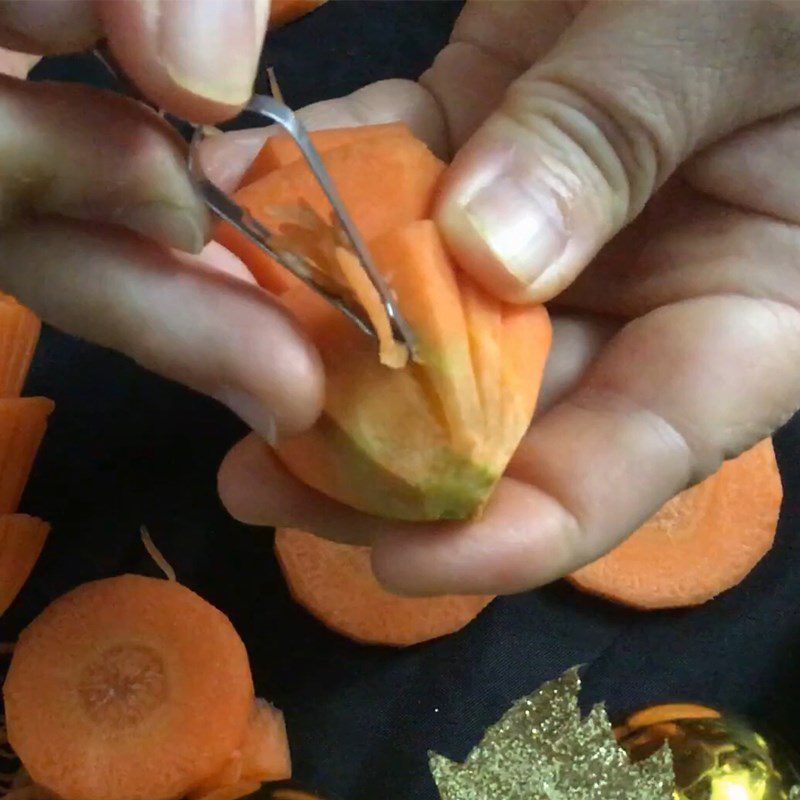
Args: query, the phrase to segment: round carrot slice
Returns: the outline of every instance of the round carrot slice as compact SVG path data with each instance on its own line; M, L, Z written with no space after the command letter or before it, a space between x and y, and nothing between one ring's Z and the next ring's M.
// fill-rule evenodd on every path
M385 591L374 577L371 569L369 548L331 542L296 529L278 529L276 533L275 546L278 559L289 588L295 600L330 629L360 643L403 647L440 637L458 631L474 619L494 597L487 596L451 596L431 598L403 598Z
M15 648L4 689L8 740L35 783L63 800L165 800L179 797L220 769L244 740L254 702L254 691L246 649L227 617L193 592L176 582L129 575L87 583L56 600L23 632Z
M645 609L674 608L701 604L740 583L770 549L774 541L782 495L782 487L771 439L766 439L735 459L725 462L717 472L699 484L675 497L628 539L607 555L572 574L568 579L579 589L634 608Z

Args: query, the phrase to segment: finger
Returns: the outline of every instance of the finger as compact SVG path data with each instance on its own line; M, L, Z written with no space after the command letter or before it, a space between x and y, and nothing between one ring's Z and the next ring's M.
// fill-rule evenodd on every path
M791 109L796 101L792 90L800 76L795 44L800 18L786 10L756 2L732 3L712 0L701 5L685 3L589 3L546 57L511 85L498 109L459 152L445 180L436 216L460 262L491 290L511 300L548 300L568 285L615 233L637 216L653 192L695 151L742 126Z
M36 55L31 55L21 52L0 48L0 74L20 79L26 79L30 71L41 58Z
M446 119L451 148L457 151L490 114L511 83L549 51L574 18L576 11L571 4L562 0L540 0L535 3L486 2L467 2L457 20L448 45L437 56L431 68L419 80L438 99Z
M164 109L195 122L213 123L235 116L252 94L269 14L269 0L100 0L98 7L111 46L125 71L146 95Z
M509 503L500 494L480 523L443 527L444 542L439 541L439 530L399 535L385 530L377 541L372 558L379 577L388 585L411 593L512 592L539 586L598 558L635 530L676 493L714 471L723 458L734 456L774 430L792 414L800 397L800 312L788 304L736 296L698 298L655 310L628 325L609 343L577 390L535 423L510 468L507 479L515 482Z
M33 3L26 0L0 0L0 43L12 49L30 53L49 55L79 52L92 46L101 37L101 26L94 0L37 0Z
M362 544L369 543L381 530L390 529L396 532L398 525L353 510L328 498L303 484L289 473L269 448L255 436L248 436L229 452L219 470L218 487L222 501L231 515L246 524L305 529L334 540ZM553 319L553 346L544 377L541 394L547 404L571 389L612 333L615 323L602 318L583 320L566 316ZM400 526L408 532L416 531L418 525Z
M575 389L598 354L622 325L622 321L603 316L575 315L555 312L550 314L553 332L551 349L546 363L536 408L537 417L548 410L563 397Z
M636 317L660 306L703 295L736 293L800 305L799 287L793 279L797 257L797 227L800 223L796 199L800 171L788 154L800 148L800 114L794 113L746 128L702 153L681 170L680 177L663 188L636 222L620 234L555 302L564 307Z
M0 234L0 287L40 314L44 320L64 331L129 355L144 367L220 400L268 439L298 431L311 424L319 412L323 394L323 372L317 357L290 319L264 292L229 274L234 268L230 261L205 270L196 258L192 264L131 234L94 224L60 221L41 221L18 225ZM216 258L214 248L208 248L206 258Z
M300 482L289 473L276 457L270 447L257 436L251 434L232 448L223 460L218 473L218 492L223 505L234 518L246 524L279 527L293 527L317 533L335 541L356 544L368 544L384 522L346 507Z
M436 102L426 90L414 82L403 80L386 80L367 86L347 96L310 105L299 111L298 115L308 129L312 130L394 122L402 122L437 154L442 155L447 152L446 133L442 117ZM205 173L222 188L228 191L233 191L267 137L282 132L278 125L263 128L233 132L207 139L202 145L201 162Z
M208 231L208 213L186 172L184 150L173 132L154 114L125 98L85 87L24 82L0 77L0 143L5 157L0 184L0 225L7 225L26 215L53 215L118 224L170 247L197 253L202 247Z

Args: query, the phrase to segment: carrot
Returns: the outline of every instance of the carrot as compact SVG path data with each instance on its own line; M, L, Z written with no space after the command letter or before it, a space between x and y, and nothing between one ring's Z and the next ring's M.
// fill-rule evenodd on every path
M294 140L286 134L282 133L268 137L246 172L240 183L240 189L282 167L302 159L302 154ZM387 123L375 125L343 128L322 129L309 132L311 141L320 154L326 153L341 146L369 138L382 137L387 135L410 136L408 128L403 123Z
M721 716L720 712L711 708L694 704L673 703L654 706L637 712L629 716L624 724L627 729L632 730L662 723L687 719L710 718L717 718Z
M30 516L19 514L8 514L0 517L0 615L4 613L14 600L29 576L39 557L50 529L48 523Z
M294 158L238 190L237 200L265 225L280 231L276 244L305 257L317 283L363 309L377 334L378 347L345 317L232 230L221 227L219 239L242 258L262 286L277 294L321 353L326 375L325 413L309 432L281 441L276 454L297 478L335 499L367 513L404 520L463 519L480 513L531 420L552 335L548 315L542 306L511 307L483 291L455 265L431 216L443 164L403 126L385 125L328 134L331 148L321 155L344 202L415 337L413 359L393 340L389 319L368 277L331 217L329 205L305 161ZM263 154L268 167L286 157L288 145L264 144Z
M40 320L35 314L9 296L0 295L0 398L14 398L19 397L27 375L40 332Z
M774 540L782 495L782 487L771 440L765 440L737 458L727 462L712 476L674 498L628 539L607 555L569 576L569 580L579 589L639 609L674 608L702 604L741 582L770 549Z
M529 424L534 410L550 340L550 322L543 306L512 309L478 289L468 277L456 273L433 222L426 219L394 230L369 243L376 262L397 295L400 307L418 338L419 361L402 370L387 370L375 359L372 344L349 322L302 286L281 297L319 350L327 373L325 416L307 433L282 440L275 452L295 476L312 487L366 513L407 520L463 518L479 512Z
M494 598L486 596L454 596L431 598L404 598L387 593L378 583L371 570L369 548L331 542L302 531L291 529L276 530L275 549L284 576L293 598L330 629L359 643L405 647L454 633L472 621Z
M46 428L48 418L54 407L53 401L45 398L10 398L0 400L0 514L11 514L16 511L27 482L30 472Z
M239 747L231 756L219 772L194 789L190 794L190 800L206 800L221 788L237 786L241 788L254 783L258 786L261 782L286 779L291 775L291 762L287 737L283 714L265 701L256 699L244 737Z
M326 0L271 0L269 23L269 29L274 29L289 23L309 13L324 4Z
M428 216L432 208L433 191L444 166L425 146L410 135L391 134L386 136L353 136L353 140L323 153L321 157L343 201L361 234L367 240L393 228ZM316 215L328 220L331 207L305 161L293 161L242 187L234 196L237 202L273 230L283 224L282 209L307 204ZM299 283L245 237L225 223L215 230L215 238L244 261L261 285L270 291L280 293ZM372 196L378 175L381 187L381 202L364 202L367 196Z
M260 767L271 759L256 751L271 739L252 731L261 722L245 646L225 615L178 582L124 574L82 585L53 602L19 637L3 689L9 742L36 786L64 800L171 800L192 794L200 788L231 800L251 791ZM226 782L210 783L211 776L220 776L232 762L240 768L227 770ZM285 741L278 742L275 763L285 756ZM278 727L273 741L281 738Z

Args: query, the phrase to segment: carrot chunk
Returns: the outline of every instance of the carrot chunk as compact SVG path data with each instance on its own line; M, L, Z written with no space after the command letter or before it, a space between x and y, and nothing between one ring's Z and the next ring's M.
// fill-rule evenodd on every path
M369 548L334 543L296 529L278 529L276 533L275 545L277 557L291 593L297 602L330 629L359 643L405 647L454 633L472 621L494 598L487 596L451 596L431 598L404 598L389 593L380 586L371 571Z

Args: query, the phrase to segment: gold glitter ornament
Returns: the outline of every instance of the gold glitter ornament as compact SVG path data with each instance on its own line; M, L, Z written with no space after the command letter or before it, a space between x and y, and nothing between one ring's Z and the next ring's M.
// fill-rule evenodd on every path
M667 743L671 749L675 776L674 800L800 800L798 756L783 744L755 730L742 720L703 706L679 705L654 706L632 715L616 732L620 743L635 761L647 758Z
M672 800L674 781L669 747L662 747L640 762L634 764L617 742L612 726L602 706L597 706L583 719L578 704L580 685L578 669L574 668L559 678L544 685L534 694L521 699L487 732L462 765L436 754L430 754L430 767L442 800Z

